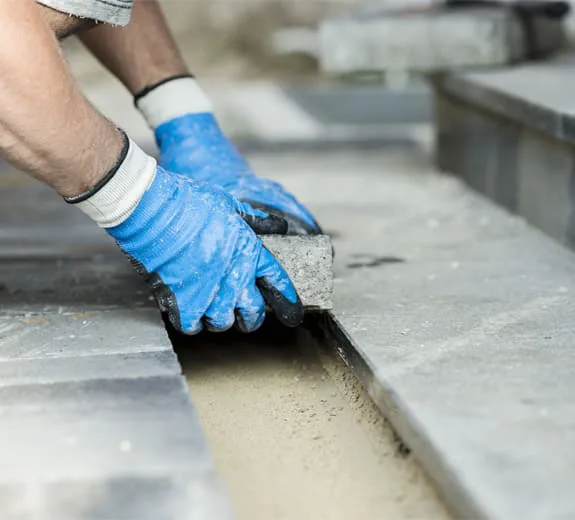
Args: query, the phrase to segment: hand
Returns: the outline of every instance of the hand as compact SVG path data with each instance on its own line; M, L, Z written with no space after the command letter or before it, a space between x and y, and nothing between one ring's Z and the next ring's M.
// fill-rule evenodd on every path
M245 333L255 330L264 322L266 302L282 323L291 327L299 325L303 318L303 306L287 274L270 252L265 248L255 233L286 233L287 225L282 219L254 210L220 189L173 174L158 167L151 183L128 218L118 225L106 229L130 259L138 272L143 275L162 311L167 312L170 321L179 330L187 334L195 334L205 326L210 331L225 331L234 324Z
M221 130L212 112L182 115L162 124L154 130L160 151L160 164L168 170L185 175L191 179L204 181L222 188L237 199L269 214L283 217L288 223L288 234L319 234L321 230L311 213L292 195L279 184L270 180L257 177L249 165Z

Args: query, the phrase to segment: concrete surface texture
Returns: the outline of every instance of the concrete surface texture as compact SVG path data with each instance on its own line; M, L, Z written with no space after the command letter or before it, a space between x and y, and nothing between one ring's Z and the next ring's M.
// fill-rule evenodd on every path
M507 70L454 75L436 81L437 149L437 161L440 168L461 176L469 185L523 216L530 222L551 236L571 247L575 247L575 218L573 185L575 133L574 104L564 85L571 83L575 70L575 63L572 56L564 56L551 62L518 67Z
M275 236L262 237L263 243L274 255L287 272L291 279L305 308L311 311L328 310L332 309L333 283L333 253L330 237L325 235L303 237L291 236L287 237Z

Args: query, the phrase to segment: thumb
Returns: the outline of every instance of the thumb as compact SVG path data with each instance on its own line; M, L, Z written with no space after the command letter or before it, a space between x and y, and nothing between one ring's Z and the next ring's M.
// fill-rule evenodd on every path
M277 260L267 248L262 247L256 271L256 285L260 291L264 300L274 313L279 321L283 324L289 327L295 327L303 323L304 313L303 305L289 277L284 269Z
M252 229L257 235L269 235L273 234L284 235L288 233L288 223L282 216L274 215L258 209L254 209L249 203L244 203L237 201L237 209L244 220Z

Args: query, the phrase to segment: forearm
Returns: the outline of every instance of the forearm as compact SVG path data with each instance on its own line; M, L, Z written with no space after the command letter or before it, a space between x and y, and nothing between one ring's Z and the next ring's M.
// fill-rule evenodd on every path
M92 107L75 85L68 71L54 35L33 0L0 0L0 69L2 73L0 79L0 153L14 164L48 184L64 196L74 196L87 190L103 177L107 171L113 167L121 151L123 143L122 137L118 130Z
M171 35L159 6L156 0L135 0L130 23L128 26L120 28L107 25L99 26L78 36L97 58L134 94L167 78L187 74L188 70Z

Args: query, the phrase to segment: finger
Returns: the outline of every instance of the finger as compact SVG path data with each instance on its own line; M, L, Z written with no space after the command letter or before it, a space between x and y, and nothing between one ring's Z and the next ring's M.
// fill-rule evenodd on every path
M254 284L247 287L243 290L237 303L235 312L236 318L236 327L242 332L247 333L252 332L260 328L264 321L265 317L265 302L259 290Z
M202 320L206 329L212 332L223 332L230 329L233 325L235 321L235 317L234 310L236 301L238 297L239 290L235 289L233 285L229 283L229 280L224 280L219 290L207 310Z
M252 229L257 235L267 235L274 234L285 235L288 230L288 224L286 220L279 215L272 214L252 207L249 203L243 203L238 201L238 210L244 220Z
M267 248L262 247L258 263L256 275L256 284L262 295L266 303L272 310L280 322L289 327L296 327L302 323L304 315L304 310L300 299L289 277L283 268Z
M197 313L187 313L179 307L177 299L171 289L164 283L162 279L156 272L151 275L148 275L146 281L161 312L164 314L175 329L180 332L187 335L194 335L200 332L204 328Z
M260 211L273 217L281 218L286 222L287 226L286 232L282 234L293 235L311 235L322 234L322 231L319 225L311 215L307 211L305 220L291 213L272 207L268 205L250 200L245 202L249 203L252 208L256 211Z

